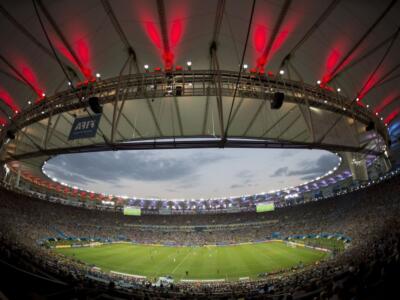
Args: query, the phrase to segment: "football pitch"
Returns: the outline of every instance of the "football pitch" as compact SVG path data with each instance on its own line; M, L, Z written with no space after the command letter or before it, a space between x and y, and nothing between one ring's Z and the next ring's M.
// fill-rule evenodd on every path
M112 271L145 276L152 278L170 275L176 280L183 279L199 280L214 279L237 280L242 277L256 278L259 274L285 270L295 266L311 264L324 258L329 254L325 252L303 247L291 247L280 241L271 242L226 246L179 247L127 244L112 244L92 247L70 248L60 248L55 251L81 261L89 265L93 265L100 268L104 271Z

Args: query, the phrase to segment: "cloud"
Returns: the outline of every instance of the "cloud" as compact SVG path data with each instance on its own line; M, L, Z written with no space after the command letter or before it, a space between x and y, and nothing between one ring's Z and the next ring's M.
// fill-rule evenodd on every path
M230 186L231 189L235 189L244 187L246 185L240 184L234 184Z
M253 182L253 180L251 180L250 178L245 180L244 179L243 183L239 183L233 184L229 187L232 189L247 187L254 187L258 185L258 184Z
M241 178L253 178L255 174L251 171L249 170L244 170L239 172L235 175L238 177Z
M295 176L301 176L300 178L303 180L309 180L319 176L320 175L336 166L338 162L338 160L336 156L324 154L317 159L317 161L313 161L307 160L299 163L299 168L292 170L289 169L289 167L283 167L276 169L270 177Z
M306 175L299 178L304 181L308 181L316 178L317 176L318 178L318 175L312 174L310 175Z
M321 155L316 162L304 161L300 163L301 169L296 170L288 172L288 176L299 175L311 175L315 174L317 176L331 169L337 165L338 161L337 157L332 155Z
M276 169L274 173L271 175L270 176L270 177L274 177L287 176L289 169L288 167L283 167Z
M46 171L50 170L62 177L60 179L72 182L85 183L96 181L106 181L116 183L123 179L131 179L141 181L167 181L178 180L184 178L189 178L193 181L195 172L201 167L219 160L223 160L224 156L216 154L211 154L203 153L194 157L189 156L177 157L159 156L149 151L137 151L131 152L119 151L119 152L90 153L86 153L78 155L64 155L56 157L46 164Z

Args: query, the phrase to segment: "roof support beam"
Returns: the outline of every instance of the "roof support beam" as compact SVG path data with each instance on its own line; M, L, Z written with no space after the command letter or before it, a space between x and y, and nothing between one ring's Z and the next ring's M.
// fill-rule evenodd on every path
M392 41L392 40L398 33L399 30L400 32L400 26L396 31L388 37L386 38L360 57L356 59L355 59L347 65L343 67L340 73L342 74L346 72L378 51L387 44Z
M231 123L231 118L236 98L236 96L241 78L242 77L243 65L249 39L251 28L253 21L254 12L255 10L256 0L253 0L252 6L251 9L249 21L247 30L245 44L242 53L242 55L239 68L239 72L236 83L232 100L232 103L229 112L226 129L224 130L223 135L224 133L222 140L223 144L227 140L229 128Z
M37 90L22 74L22 73L17 70L15 66L8 61L4 56L0 54L0 60L4 62L20 79L24 82L27 87L28 87L37 95ZM43 95L39 95L37 96L42 96Z
M43 4L41 0L32 0L36 2L42 11L57 35L70 53L73 58L75 62L79 67L84 76L87 76L84 71L86 68L81 61L67 40L63 33L62 33L60 28L52 17L47 9Z
M45 155L52 155L72 153L93 152L117 150L137 150L160 149L177 149L200 148L220 148L220 141L216 138L215 140L201 141L162 141L123 143L95 145L89 145L74 147L52 149L16 155L14 153L12 158L5 159L1 162L8 162L14 160L20 160L30 158L39 157ZM310 143L293 143L289 141L283 140L276 141L260 140L251 141L247 140L228 140L224 146L228 148L263 148L296 149L322 149L330 151L344 151L364 153L375 155L379 155L383 153L363 147L341 146L328 144Z
M292 68L295 73L298 77L302 84L302 88L305 101L306 105L307 117L300 106L299 108L300 110L303 115L303 119L304 119L310 132L312 137L312 141L315 142L315 132L313 119L310 107L309 97L308 96L305 88L304 87L304 82L302 77L298 71L294 66L291 61L288 61L288 66ZM289 75L289 80L290 78L290 74L288 71Z
M43 52L53 59L57 59L56 58L51 51L42 44L36 37L13 16L0 4L0 13L11 23L24 35L30 40ZM60 63L62 63L64 68L68 70L75 78L77 75L74 69L68 65L63 62Z
M126 67L131 59L131 55L130 57L129 55L120 71L119 76L116 93L113 106L113 112L111 128L111 142L113 143L115 140L115 133L117 125L117 119L118 103L120 99L120 92L121 88L120 87L123 74L124 71Z
M263 62L258 65L258 68L262 69L262 71L264 70L268 62L269 55L276 37L278 34L284 20L291 4L292 0L285 0L277 20L274 27L272 31L272 33L268 41L263 53L261 57Z
M248 125L243 133L243 136L247 136L248 131L251 129L254 123L261 112L263 108L266 104L267 101L266 100L262 100L254 115L250 121Z
M385 17L390 11L392 8L397 2L397 0L392 0L386 8L375 21L361 37L348 52L336 66L329 75L328 80L326 84L330 83L333 80L341 73L340 69L347 60L358 48L371 33L375 28Z
M181 116L179 105L177 97L173 97L175 98L173 100L176 113L178 122L179 131L181 136L183 136L183 128Z
M218 0L217 4L216 13L214 21L214 27L213 34L209 50L210 58L210 70L217 70L216 66L215 59L217 59L217 54L216 52L218 44L220 29L221 29L225 6L225 0ZM209 103L210 99L209 95L207 94L205 106L205 109L203 125L203 133L205 133L207 124L210 105ZM215 84L216 75L212 74L213 78L212 82ZM207 91L209 91L210 87L207 87ZM223 128L221 126L221 131ZM219 65L218 68L219 70Z
M284 112L283 116L279 119L267 129L264 132L260 137L264 137L274 128L285 118L298 106L295 105L285 113Z
M281 132L277 138L278 140L281 139L281 138L295 123L300 119L301 115L301 113L299 113L294 120L293 120L289 123L287 127L283 128L285 129L281 131Z
M368 91L364 91L364 90L368 85L371 81L374 76L381 66L390 52L400 32L400 27L399 30L397 30L384 54L373 71L369 76L367 80L360 90L358 97L359 96L363 96L362 93Z
M140 73L139 64L138 66L137 56L124 31L116 16L112 7L108 0L101 0L103 7L115 29L125 47L125 48L128 53L128 54L132 59L136 72L136 73Z
M293 58L297 50L306 42L329 16L335 9L339 3L341 1L339 0L332 0L328 7L327 7L317 20L309 29L303 37L291 50L284 58L281 63L281 68L282 68L288 63L291 58Z

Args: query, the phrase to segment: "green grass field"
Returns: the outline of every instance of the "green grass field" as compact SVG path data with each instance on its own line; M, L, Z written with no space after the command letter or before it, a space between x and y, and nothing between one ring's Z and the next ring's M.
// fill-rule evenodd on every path
M263 243L219 247L215 246L193 247L175 247L127 244L115 244L92 247L55 249L55 251L82 261L88 264L98 266L104 271L112 271L154 277L170 275L175 279L217 279L236 280L241 277L256 278L258 274L278 271L297 266L300 262L305 265L313 263L326 257L328 254L324 252L302 247L289 247L283 242L276 241Z

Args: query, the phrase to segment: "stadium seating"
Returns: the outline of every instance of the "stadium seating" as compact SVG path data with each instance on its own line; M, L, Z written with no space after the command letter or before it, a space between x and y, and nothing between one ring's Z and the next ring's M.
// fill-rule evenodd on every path
M50 238L70 238L114 240L123 238L141 243L170 243L198 245L221 242L236 243L270 238L273 233L279 232L282 237L298 234L317 234L323 232L340 233L352 238L351 247L334 259L280 276L273 276L254 281L217 283L197 285L185 283L177 283L172 289L167 291L153 288L148 281L138 281L102 274L105 282L129 282L127 292L143 295L156 295L161 298L166 297L185 297L194 294L200 297L231 295L233 290L236 296L247 295L250 299L274 294L300 298L304 296L328 298L336 295L339 300L344 291L358 297L367 293L382 293L382 288L389 290L387 286L393 276L399 273L400 224L398 217L400 210L400 177L398 176L368 188L334 198L288 207L280 208L273 212L259 214L250 212L214 215L191 215L127 217L118 212L99 211L67 206L33 198L4 189L0 190L0 225L1 255L23 268L29 267L30 273L46 272L68 284L88 286L94 283L89 276L101 276L92 272L88 266L76 261L72 261L40 245ZM194 229L199 226L205 227L200 231Z

